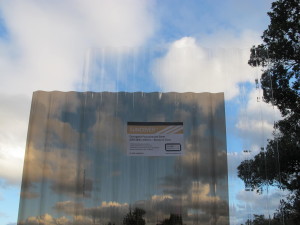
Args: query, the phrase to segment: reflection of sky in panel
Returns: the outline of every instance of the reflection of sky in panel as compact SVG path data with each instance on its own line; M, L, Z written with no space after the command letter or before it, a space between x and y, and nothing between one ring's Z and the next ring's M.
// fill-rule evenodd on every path
M226 205L228 201L225 126L223 94L198 94L188 93L184 94L172 93L84 93L86 94L51 92L53 93L35 92L33 100L23 181L22 193L36 190L41 197L32 199L22 198L19 219L23 220L29 216L37 216L47 213L55 216L75 214L74 207L78 209L77 215L82 214L80 209L85 207L85 215L96 211L105 218L104 208L119 218L115 221L121 221L120 215L128 210L128 205L140 207L146 209L146 218L149 223L155 223L154 217L164 219L171 213L183 214L183 220L189 223L196 220L209 222L212 217L221 218L228 213ZM126 155L126 121L183 121L184 125L185 147L185 155L181 157L130 157ZM115 208L107 208L104 202L110 202ZM121 213L113 210L118 207L123 208ZM205 212L210 216L206 218L200 216ZM34 188L23 184L35 184ZM73 203L73 211L67 208ZM100 211L100 204L104 205ZM221 205L226 208L221 209Z

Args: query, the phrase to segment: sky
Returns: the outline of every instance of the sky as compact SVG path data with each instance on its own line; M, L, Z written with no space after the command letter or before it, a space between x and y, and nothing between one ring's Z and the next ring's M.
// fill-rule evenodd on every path
M261 101L260 83L256 89L255 79L260 78L260 68L252 68L247 65L249 50L252 46L261 42L260 36L269 23L267 13L270 9L272 1L268 0L193 0L181 1L175 0L155 1L137 0L93 1L67 0L63 1L31 0L26 1L6 0L0 2L0 190L0 224L15 224L17 220L20 189L32 93L37 90L50 91L54 90L65 91L156 91L167 92L171 91L184 92L225 92L225 97L229 178L230 216L231 224L240 224L254 212L272 214L278 203L278 197L283 194L272 188L260 196L252 192L245 192L243 182L236 177L236 167L242 160L250 158L266 144L272 133L274 120L280 118L277 110ZM247 149L252 151L249 154L242 151Z

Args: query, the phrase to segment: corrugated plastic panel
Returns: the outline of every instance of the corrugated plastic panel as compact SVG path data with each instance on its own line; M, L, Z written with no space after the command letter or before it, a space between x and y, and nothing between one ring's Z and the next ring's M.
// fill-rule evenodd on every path
M132 225L178 224L225 225L229 224L227 160L224 97L223 93L148 93L137 92L133 93L123 92L48 92L38 91L33 94L26 150L18 224L99 224ZM151 122L155 125L162 123L174 123L183 124L181 154L148 156L147 149L140 150L146 154L138 156L128 154L128 122L137 122L142 123Z

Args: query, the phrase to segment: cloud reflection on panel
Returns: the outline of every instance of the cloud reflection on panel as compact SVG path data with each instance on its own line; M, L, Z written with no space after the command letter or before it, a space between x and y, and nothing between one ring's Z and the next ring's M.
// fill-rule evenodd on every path
M48 183L51 190L59 194L79 195L83 195L83 189L79 183L83 183L83 179L85 179L85 191L87 192L91 190L92 182L90 179L82 177L84 174L80 172L74 173L79 170L83 171L82 166L78 163L78 159L75 158L75 154L69 153L61 153L65 150L61 149L52 149L51 152L42 152L38 150L34 149L29 149L30 153L28 153L25 160L25 164L31 166L25 166L23 179L22 186L22 197L29 198L37 197L40 195L36 194L41 191L37 183L41 182ZM32 193L31 195L28 193Z
M225 122L223 94L167 93L114 93L104 92L100 93L52 92L36 92L33 97L22 186L22 196L19 215L19 224L34 224L34 217L48 225L57 223L66 224L106 224L111 223L122 224L126 215L129 219L135 208L145 210L143 217L148 225L175 219L187 224L199 223L204 224L228 224L228 200ZM147 122L184 122L184 154L180 156L135 157L126 155L126 126L128 121Z
M52 207L57 213L64 214L64 216L54 217L48 213L41 216L30 217L18 224L35 224L34 221L39 222L43 221L46 224L56 224L53 222L64 221L64 223L57 223L60 224L78 224L83 221L87 224L121 224L124 222L124 218L131 212L133 212L137 209L142 209L146 212L143 218L147 224L156 224L168 219L170 216L170 206L174 208L178 206L185 207L193 205L189 210L180 215L185 224L195 224L196 220L202 224L226 224L226 203L222 202L218 197L207 196L209 190L206 185L202 187L195 187L191 190L192 196L185 197L179 202L169 195L165 195L161 196L155 195L149 199L142 202L138 202L130 206L126 203L110 202L103 202L99 205L94 207L85 207L83 203L77 203L69 201L62 202L58 202ZM214 218L211 217L208 211L213 207L212 201L216 202L221 207L223 207L223 213L220 209L219 217ZM171 214L172 215L176 215L175 213Z
M56 92L50 96L40 92L40 95L34 94L29 128L24 167L21 194L21 202L19 212L19 219L23 220L33 215L42 215L49 212L48 206L59 199L63 196L74 198L79 196L88 197L92 189L92 181L89 177L85 176L84 168L89 162L81 150L78 144L79 140L83 138L77 130L70 123L63 121L61 115L68 112L75 112L78 103L77 98L69 98L72 104L68 105L66 101ZM82 183L86 184L83 187Z

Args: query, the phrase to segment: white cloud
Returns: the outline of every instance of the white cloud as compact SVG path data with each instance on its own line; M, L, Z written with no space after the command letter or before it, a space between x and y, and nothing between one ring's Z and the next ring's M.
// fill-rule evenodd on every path
M267 216L273 216L273 214L278 207L279 205L279 200L284 197L282 196L285 194L281 191L276 189L271 189L270 186L268 191L266 190L261 194L257 194L256 192L250 191L242 191L238 192L236 197L238 201L240 201L241 202L237 205L238 209L239 207L240 213L242 212L246 213L248 210L252 210L252 214L263 214Z
M230 194L232 197L230 198L234 205L230 208L231 222L237 224L244 223L248 218L254 214L264 214L268 217L268 213L272 217L275 209L277 209L279 201L280 193L275 190L269 191L269 193L264 192L261 196L253 192L248 192L243 190L244 182L237 178L237 168L241 161L252 158L261 151L261 147L265 147L267 143L267 139L272 137L274 120L278 120L280 117L279 111L271 105L267 104L262 101L262 90L253 88L249 90L246 88L242 88L241 94L236 103L239 105L238 114L235 126L237 136L241 138L244 150L250 150L250 152L232 152L228 153L228 163L229 185ZM232 195L237 192L236 196Z
M51 215L46 213L46 214L39 216L33 217L35 216L29 217L24 221L18 221L18 224L23 225L27 224L34 225L42 224L47 225L66 224L92 224L92 221L84 218L82 216L74 217L73 221L70 221L70 219L63 217L56 218Z
M25 145L25 140L28 126L27 122L29 115L30 100L27 97L20 95L11 96L7 95L0 95L0 106L1 104L0 116L0 178L4 179L4 184L20 184L23 166L23 161Z
M247 155L243 152L229 152L228 154L227 152L228 168L228 174L230 177L231 178L236 178L237 176L237 168L242 161L249 157L248 155ZM233 180L229 180L229 184L231 181Z
M105 47L109 46L118 48L125 47L138 47L145 44L154 31L154 25L150 2L145 0L123 0L111 1L107 0L97 1L92 0L82 1L76 0L56 1L37 1L31 0L24 2L14 0L10 1L1 1L0 5L1 17L7 32L6 38L0 38L0 71L1 97L1 102L0 115L0 177L10 183L19 183L21 175L27 127L29 115L30 100L32 92L38 90L57 90L64 91L75 90L81 84L85 54L90 47Z
M9 145L1 145L0 148L0 184L3 185L20 185L22 172L23 168L23 162L24 148L19 148L13 147Z
M79 203L70 201L66 201L62 202L57 202L53 208L57 211L60 212L60 211L66 213L68 215L74 215L80 211L82 211L84 210L84 206L83 203Z
M263 102L262 97L262 92L258 89L252 89L249 94L245 102L241 102L240 107L239 113L238 120L235 126L238 130L239 134L245 141L248 146L253 148L257 148L264 147L267 143L267 139L272 138L272 133L274 130L273 126L275 121L280 120L280 113L278 109L270 104Z
M244 223L248 219L253 219L253 214L259 215L263 215L267 218L272 218L274 213L276 209L278 209L279 204L279 200L284 197L286 193L274 188L269 188L268 192L266 191L262 194L258 194L255 192L241 190L237 192L233 202L231 202L230 209L230 220L232 224L239 224Z
M167 219L170 215L170 213L174 213L178 211L178 206L183 209L182 215L186 215L185 220L188 224L195 220L194 216L196 212L200 211L204 214L209 215L211 214L211 205L214 204L217 208L221 208L225 211L219 210L215 216L219 219L226 215L226 202L221 200L218 196L210 196L210 184L202 184L198 182L194 182L189 188L188 192L179 198L177 198L171 195L153 195L148 199L138 201L129 205L128 203L108 202L103 201L100 205L92 207L86 207L81 203L74 202L70 201L58 202L54 205L53 209L58 212L65 213L65 216L81 216L88 220L93 218L106 224L109 222L116 223L122 223L124 216L128 213L130 209L134 210L134 208L140 208L146 211L145 220L150 224L156 224L158 219ZM209 216L204 218L198 218L198 221L200 221L204 224L210 220ZM187 213L189 214L187 218Z
M201 40L201 45L194 37L184 37L171 43L166 54L157 60L154 66L154 76L157 82L164 91L195 92L225 92L225 98L230 99L238 95L239 92L238 83L245 82L253 80L253 70L247 63L249 56L249 49L255 42L257 34L247 31L238 37L233 36L229 31L220 32Z
M98 1L89 0L87 1L56 1L44 2L30 1L22 2L16 1L2 2L0 6L2 10L4 21L9 33L10 41L2 41L0 45L3 70L3 74L0 79L2 84L5 84L3 91L9 93L13 93L25 91L31 91L39 89L50 90L56 89L61 90L67 90L74 89L74 84L81 81L82 69L86 50L91 47L105 47L109 46L118 47L129 46L134 47L141 46L152 35L154 28L151 15L149 11L150 6L147 1L128 0L110 1L106 0Z
M255 31L247 29L246 29L241 32L240 31L237 35L233 30L230 30L222 29L221 28L211 34L199 37L199 41L201 45L211 49L217 48L221 48L220 53L225 52L223 51L232 52L237 51L243 59L243 63L247 64L245 66L250 67L247 63L248 59L249 59L250 51L249 51L252 46L261 43L260 34ZM236 64L236 66L241 66L238 64Z
M174 198L170 195L153 195L151 198L152 201L162 201L170 199L172 199Z
M73 216L73 223L71 224L78 222L79 224L91 224L86 222L79 223L78 221L78 216L82 220L88 221L92 221L96 219L103 224L107 224L109 222L116 222L117 224L121 223L124 216L129 210L129 205L126 203L111 202L113 201L107 202L103 201L99 206L87 208L82 203L78 203L70 201L66 201L64 202L57 202L53 208L58 212L63 213L70 216Z

